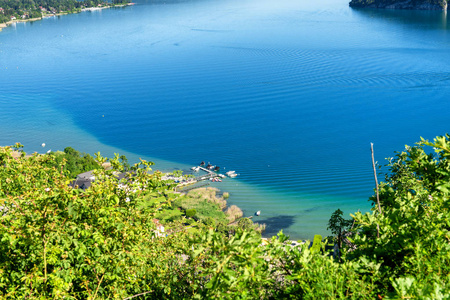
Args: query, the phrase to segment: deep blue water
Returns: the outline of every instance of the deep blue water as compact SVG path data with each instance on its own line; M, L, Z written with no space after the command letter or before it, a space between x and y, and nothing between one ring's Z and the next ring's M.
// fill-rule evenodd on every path
M217 186L231 192L230 202L243 208L247 216L261 209L259 220L268 224L268 236L282 229L294 238L311 238L314 233L326 234L326 224L333 210L340 208L349 213L370 208L368 200L374 186L369 143L374 142L376 158L379 162L419 140L420 136L430 139L449 131L450 33L446 15L440 12L357 10L349 8L347 0L199 0L169 1L140 1L135 6L76 14L11 26L0 32L0 145L23 142L29 152L55 150L70 146L92 153L100 150L107 155L118 152L127 154L133 161L140 157L157 161L156 168L186 168L205 160L241 174L237 179L230 179ZM48 145L45 149L39 147L43 141Z

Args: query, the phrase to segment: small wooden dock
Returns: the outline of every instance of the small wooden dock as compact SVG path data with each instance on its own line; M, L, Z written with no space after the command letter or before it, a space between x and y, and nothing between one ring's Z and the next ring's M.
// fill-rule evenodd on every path
M202 181L208 180L212 178L219 177L218 174L213 171L200 166L198 166L199 170L201 170L207 173L207 174L199 176L194 179L189 181L183 182L177 185L176 189L182 189L179 191L186 191L200 187L201 187L205 186L210 184L209 183L201 185L194 186L187 188L183 189L183 187L185 187L189 185L194 185Z

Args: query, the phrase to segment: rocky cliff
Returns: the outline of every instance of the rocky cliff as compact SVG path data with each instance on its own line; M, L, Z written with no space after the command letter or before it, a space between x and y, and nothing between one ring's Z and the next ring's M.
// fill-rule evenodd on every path
M352 7L362 7L375 8L398 9L404 9L427 10L447 10L447 0L351 0L349 4Z

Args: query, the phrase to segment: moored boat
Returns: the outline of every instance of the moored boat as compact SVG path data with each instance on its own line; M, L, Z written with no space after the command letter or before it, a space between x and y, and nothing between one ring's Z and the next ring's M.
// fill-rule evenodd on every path
M238 174L235 173L235 171L229 171L225 173L227 174L225 175L227 175L232 178L236 177Z

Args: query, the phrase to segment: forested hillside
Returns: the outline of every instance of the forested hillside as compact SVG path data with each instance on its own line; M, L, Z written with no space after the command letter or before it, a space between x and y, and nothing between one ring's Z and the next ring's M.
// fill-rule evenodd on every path
M6 299L61 299L149 299L444 299L450 298L450 162L450 135L435 138L433 143L424 140L396 154L388 163L389 173L372 198L373 208L371 212L354 214L351 220L345 220L339 210L331 217L329 227L339 236L323 241L323 246L309 248L309 243L293 248L282 233L265 242L252 226L225 227L192 218L196 213L181 210L182 218L165 218L165 230L161 229L164 213L189 200L183 195L173 192L174 182L162 179L161 172L150 173L151 163L143 161L133 166L128 176L121 180L115 175L124 169L118 156L109 160L113 169L95 171L96 181L85 191L70 187L63 159L61 166L55 165L55 155L13 155L13 149L20 150L22 145L0 148L0 296ZM342 247L331 256L325 245L335 242ZM97 154L96 160L100 165L107 160Z
M447 0L386 0L351 0L349 5L352 7L362 7L377 8L400 9L407 9L430 10L447 10Z
M5 0L0 0L0 23L4 23L13 20L21 20L35 18L41 18L42 16L51 15L62 13L72 13L81 11L81 9L88 7L96 7L100 5L109 5L108 1L100 0L83 0L81 1L75 0ZM112 0L111 3L114 4L127 3L130 1L124 0Z

